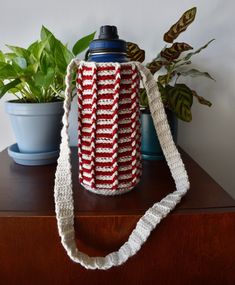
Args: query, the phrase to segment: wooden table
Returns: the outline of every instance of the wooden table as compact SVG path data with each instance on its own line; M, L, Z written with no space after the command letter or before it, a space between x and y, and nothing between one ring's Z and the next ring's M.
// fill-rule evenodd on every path
M139 253L122 266L105 271L89 271L74 263L68 258L62 246L58 235L54 210L53 189L55 165L47 166L29 167L17 165L8 156L4 150L0 155L0 284L7 285L15 284L24 285L54 285L80 284L85 285L144 284L148 285L155 284L165 285L170 284L224 285L228 284L235 285L235 201L201 168L182 150L182 156L189 174L191 185L191 189L172 213L161 222ZM153 162L147 161L143 163L144 170L142 179L137 188L126 194L116 197L103 197L83 190L77 181L77 169L76 150L73 148L73 169L74 193L76 217L75 222L78 245L81 249L92 255L103 255L118 248L127 238L139 218L154 202L158 201L175 188L165 161Z

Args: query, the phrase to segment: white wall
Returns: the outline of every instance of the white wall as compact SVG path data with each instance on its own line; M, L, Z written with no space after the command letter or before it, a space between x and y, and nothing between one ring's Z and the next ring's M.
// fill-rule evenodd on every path
M193 123L179 123L179 143L211 176L229 192L235 196L235 182L234 178L235 154L234 146L235 142L235 117L234 113L235 107L234 82L235 68L234 30L235 22L234 18L235 2L231 0L200 0L196 1L188 0L175 1L137 0L126 1L122 0L117 1L105 0L96 1L92 0L87 1L69 0L65 1L51 0L34 1L30 0L13 1L1 0L0 35L0 48L4 49L4 43L25 47L38 38L41 25L45 25L55 33L57 37L71 45L80 37L96 30L103 24L110 24L117 25L122 38L137 43L146 50L148 61L163 47L162 35L178 18L183 11L194 6L198 6L198 13L195 21L186 32L181 35L179 40L186 41L196 48L212 38L217 38L215 42L206 50L194 58L195 67L208 71L217 79L216 83L202 78L187 82L201 95L206 97L213 102L213 107L209 108L201 106L195 102L193 109ZM14 141L8 120L3 109L3 102L7 97L0 101L0 151ZM76 121L76 116L74 112L72 122ZM76 122L72 128L76 130ZM75 136L71 142L75 143Z

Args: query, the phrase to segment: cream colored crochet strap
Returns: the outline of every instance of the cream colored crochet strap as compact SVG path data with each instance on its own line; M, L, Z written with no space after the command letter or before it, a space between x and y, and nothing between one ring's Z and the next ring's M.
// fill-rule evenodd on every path
M160 222L176 205L189 188L189 183L187 174L179 153L173 141L167 119L156 82L150 72L142 65L136 62L141 75L143 84L146 89L149 101L150 109L161 146L165 156L176 186L176 190L149 208L137 223L136 227L131 233L127 241L120 247L118 251L113 252L104 257L91 257L80 251L77 247L75 239L74 220L74 206L72 184L72 179L69 142L68 127L68 119L71 103L71 77L72 71L78 67L79 61L73 60L69 65L67 69L66 84L66 91L64 105L63 127L61 135L62 139L60 147L60 154L57 167L55 179L55 187L54 191L56 214L58 228L62 243L70 258L75 262L79 263L87 269L106 269L123 264L130 257L136 254L147 239L152 231Z

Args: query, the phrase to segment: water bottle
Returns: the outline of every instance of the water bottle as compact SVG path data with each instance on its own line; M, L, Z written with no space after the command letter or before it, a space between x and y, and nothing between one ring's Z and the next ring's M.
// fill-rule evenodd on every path
M139 76L137 66L133 63L128 62L127 53L127 43L119 38L116 26L101 26L99 38L94 40L90 43L88 55L88 61L78 67L78 114L79 112L78 128L79 132L78 139L79 171L79 178L81 183L85 189L102 195L115 195L127 192L133 189L139 181L141 174L140 135L139 88Z

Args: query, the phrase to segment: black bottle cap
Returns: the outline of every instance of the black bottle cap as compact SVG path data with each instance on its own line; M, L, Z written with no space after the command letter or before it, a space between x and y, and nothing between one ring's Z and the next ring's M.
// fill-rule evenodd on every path
M116 26L106 25L100 27L100 34L98 38L90 42L89 49L89 53L90 55L98 53L119 53L126 54L127 50L127 45L126 41L119 39L117 28Z
M117 28L116 26L104 25L105 26L101 26L100 31L99 39L104 39L108 40L119 39L118 32L117 33Z

